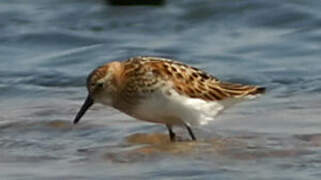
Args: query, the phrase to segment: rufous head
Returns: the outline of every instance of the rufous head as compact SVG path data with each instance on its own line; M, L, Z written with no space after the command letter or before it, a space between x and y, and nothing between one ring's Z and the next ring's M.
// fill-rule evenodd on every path
M87 85L88 95L85 101L80 110L77 114L74 120L74 124L76 124L90 107L96 102L101 103L107 105L112 105L113 98L116 94L117 93L117 89L120 83L120 78L122 71L122 64L119 62L115 61L104 65L97 68L91 73L90 74L87 79Z

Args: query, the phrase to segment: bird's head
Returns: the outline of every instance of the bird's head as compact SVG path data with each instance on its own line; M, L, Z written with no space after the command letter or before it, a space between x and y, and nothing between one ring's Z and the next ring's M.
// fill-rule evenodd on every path
M104 65L97 68L91 73L90 74L87 79L87 85L88 95L85 101L80 110L77 114L74 120L74 124L76 124L85 113L93 104L97 102L100 103L107 105L112 105L113 97L116 95L117 91L118 86L119 88L122 69L122 64L119 62L115 61Z

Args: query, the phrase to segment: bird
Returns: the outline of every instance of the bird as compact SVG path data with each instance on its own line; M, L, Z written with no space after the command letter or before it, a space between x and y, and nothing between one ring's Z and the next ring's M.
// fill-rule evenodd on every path
M267 88L255 85L247 85L222 81L210 74L197 68L172 59L160 57L146 56L135 56L124 60L116 61L112 61L96 68L87 76L87 85L88 95L72 123L77 124L84 114L94 103L98 103L112 107L122 112L139 120L155 123L162 124L167 127L170 141L175 142L177 138L173 128L175 126L186 128L192 140L195 141L196 137L192 130L192 127L207 124L211 121L215 120L216 116L223 112L227 108L238 102L256 97L264 93Z

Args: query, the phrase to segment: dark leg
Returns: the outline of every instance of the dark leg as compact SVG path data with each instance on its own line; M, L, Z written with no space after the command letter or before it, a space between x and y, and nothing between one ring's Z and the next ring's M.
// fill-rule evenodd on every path
M170 141L173 142L175 141L175 136L176 136L174 132L172 130L172 126L167 124L166 126L167 126L169 133Z
M186 127L188 131L190 136L191 136L192 140L195 141L196 139L192 131L192 130L189 125L185 124L185 128Z

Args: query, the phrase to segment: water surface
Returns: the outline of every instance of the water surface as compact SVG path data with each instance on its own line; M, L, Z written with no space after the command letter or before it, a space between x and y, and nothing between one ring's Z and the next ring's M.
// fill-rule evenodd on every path
M319 179L321 175L321 122L320 118L321 98L320 50L321 38L321 3L317 1L262 1L258 0L196 1L168 1L162 6L111 6L103 0L64 1L60 0L35 0L31 2L20 0L0 1L0 91L0 177L7 180L26 179L34 180L41 179L152 179L303 179L310 180ZM200 141L196 142L188 141L188 136L184 129L175 129L183 141L169 144L166 127L137 121L113 109L95 105L83 118L80 124L74 126L70 124L86 95L85 81L87 76L92 69L104 63L139 55L147 55L173 57L184 62L203 69L223 80L261 85L268 88L267 94L256 100L242 103L228 110L214 122L206 126L193 129Z

